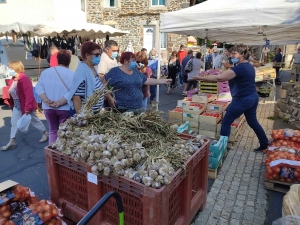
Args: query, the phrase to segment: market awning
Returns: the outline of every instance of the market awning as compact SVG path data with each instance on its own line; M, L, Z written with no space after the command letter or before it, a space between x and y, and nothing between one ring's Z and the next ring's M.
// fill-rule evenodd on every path
M82 37L89 38L103 38L107 35L111 36L109 37L121 36L130 33L127 31L123 31L115 28L108 25L104 25L89 23L68 23L58 22L52 21L54 22L49 22L42 24L39 25L37 33L40 36L54 36L58 35L73 36L77 35Z
M36 30L37 32L38 24L31 24L23 23L15 22L17 23L7 24L1 24L0 27L0 37L6 35L11 36L12 32L13 31L17 33L24 33L31 32L34 36Z
M295 43L300 42L300 0L221 0L209 0L205 2L182 10L171 12L161 14L160 18L161 22L159 31L164 32L188 35L229 43L264 44L266 39L270 40L271 44L288 43Z

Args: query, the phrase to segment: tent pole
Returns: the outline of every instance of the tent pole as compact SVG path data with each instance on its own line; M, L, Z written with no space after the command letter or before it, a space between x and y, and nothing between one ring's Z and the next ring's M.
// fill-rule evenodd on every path
M204 54L204 61L203 59L204 63L204 71L206 71L206 52L207 48L206 47L207 40L205 37L205 41Z
M158 57L157 61L158 59L157 72L157 79L160 79L161 73L160 63L161 49L161 32L159 31L158 49ZM156 110L158 110L159 98L159 85L157 85L156 96Z

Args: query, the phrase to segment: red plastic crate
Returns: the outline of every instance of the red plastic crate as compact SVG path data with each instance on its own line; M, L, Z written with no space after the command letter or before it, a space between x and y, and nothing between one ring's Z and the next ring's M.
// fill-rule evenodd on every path
M185 178L182 170L178 170L173 177L171 184L165 185L159 189L150 188L134 181L123 177L108 176L98 175L98 186L87 181L87 172L90 171L90 166L76 162L71 158L61 154L48 148L45 148L49 184L50 188L51 198L58 206L63 207L63 212L67 218L77 222L95 205L98 200L108 192L113 190L118 192L121 195L124 206L125 220L125 224L136 225L158 224L163 225L188 225L192 220L199 209L203 209L206 203L207 189L208 150L209 140L202 148L198 150L186 164L187 169ZM104 224L109 225L118 224L118 214L115 201L112 198L98 214L94 218L90 224ZM189 135L180 135L183 137L191 138Z

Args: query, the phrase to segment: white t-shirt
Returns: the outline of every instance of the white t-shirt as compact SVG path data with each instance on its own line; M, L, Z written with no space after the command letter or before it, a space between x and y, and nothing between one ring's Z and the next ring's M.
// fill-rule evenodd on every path
M294 53L293 55L294 59L294 63L300 63L300 53Z
M189 73L188 74L188 78L190 79L196 76L199 76L200 72L200 69L204 67L204 63L200 60L196 58L193 58L192 60L193 64L193 68L191 72Z
M101 59L97 70L98 74L104 74L104 75L108 73L110 69L111 69L118 66L118 63L116 59L113 59L108 56L104 51L101 56Z

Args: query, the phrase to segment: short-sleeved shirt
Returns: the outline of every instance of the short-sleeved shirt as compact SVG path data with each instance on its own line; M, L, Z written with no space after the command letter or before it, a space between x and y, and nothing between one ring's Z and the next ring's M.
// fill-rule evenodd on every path
M132 74L129 75L122 71L119 67L115 67L110 70L105 76L105 80L107 81L108 85L113 87L116 100L117 107L125 107L131 109L138 109L143 107L143 98L142 85L146 82L147 78L145 75L134 69Z
M194 58L192 59L193 67L192 71L188 73L188 78L191 79L196 76L199 76L200 72L200 69L204 67L204 63L200 60L196 58Z
M83 105L86 101L86 95L85 97L86 90L85 92L86 87L86 84L84 80L79 86L76 91L74 95L76 96L80 96ZM99 77L100 76L95 76L95 87L94 91L96 91L100 89L103 85ZM101 109L103 106L104 101L104 97L103 97L101 98L100 98L98 103L92 107L92 110L96 110L94 111Z
M293 55L294 59L294 63L300 63L300 53L294 53Z
M58 62L57 55L58 53L57 52L53 54L50 58L50 67L53 67L58 66Z
M100 74L104 74L104 75L108 73L110 69L111 69L118 66L118 63L116 59L113 59L108 56L104 51L101 55L101 59L99 64L98 67L97 72Z
M255 74L255 70L253 66L248 62L246 63L241 63L230 69L235 72L236 76L236 77L230 80L229 79L229 84L231 92L232 98L238 98L247 96L256 93Z

